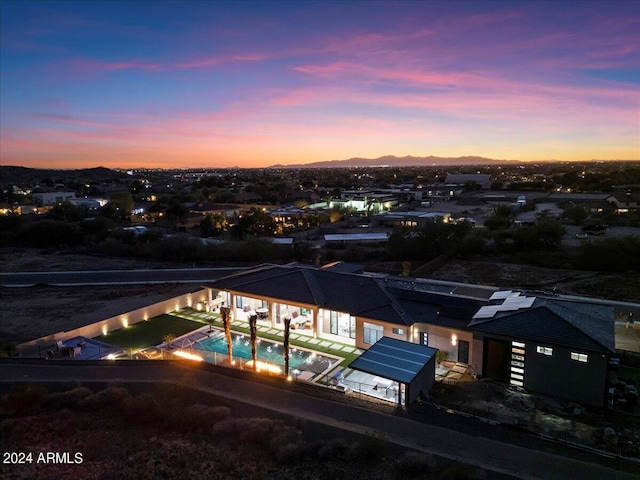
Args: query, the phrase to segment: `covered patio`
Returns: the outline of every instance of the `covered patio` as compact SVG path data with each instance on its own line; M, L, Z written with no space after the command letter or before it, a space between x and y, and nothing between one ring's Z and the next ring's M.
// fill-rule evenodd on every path
M372 388L378 389L383 388L387 397L394 396L399 406L410 404L418 397L421 391L430 389L435 381L435 357L437 349L426 346L387 337L383 337L349 364L349 368L372 375L374 380Z

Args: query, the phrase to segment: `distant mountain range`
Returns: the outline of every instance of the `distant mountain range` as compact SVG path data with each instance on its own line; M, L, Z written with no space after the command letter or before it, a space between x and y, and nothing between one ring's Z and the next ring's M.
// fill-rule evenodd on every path
M429 156L425 157L411 156L398 157L392 155L388 155L374 159L370 159L357 157L344 160L338 160L322 161L304 164L275 165L269 168L321 168L340 167L344 168L349 167L370 167L395 166L399 167L406 166L433 166L456 165L480 165L499 164L507 162L511 162L514 160L499 160L475 156L451 157L443 157Z

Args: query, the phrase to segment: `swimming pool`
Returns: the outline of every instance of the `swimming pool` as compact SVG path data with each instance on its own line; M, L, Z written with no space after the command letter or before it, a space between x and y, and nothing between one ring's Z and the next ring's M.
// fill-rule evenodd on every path
M291 370L309 371L321 374L340 360L336 358L331 358L306 350L290 346L289 364ZM214 353L227 355L227 345L222 332L208 338L203 339L193 344L192 348L199 351L198 353L207 361L215 364ZM263 339L258 339L257 348L257 359L261 361L284 366L283 345ZM246 362L252 360L250 335L234 333L232 337L234 358Z

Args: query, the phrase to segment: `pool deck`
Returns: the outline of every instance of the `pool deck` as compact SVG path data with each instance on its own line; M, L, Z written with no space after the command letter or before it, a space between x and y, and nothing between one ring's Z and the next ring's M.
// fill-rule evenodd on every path
M397 403L397 390L392 386L388 388L380 388L379 382L375 376L348 368L348 364L363 351L354 346L321 338L315 338L306 334L301 334L292 329L290 333L290 346L308 350L338 360L322 373L316 373L308 371L292 369L291 374L294 380L321 384L327 387L340 389L344 391L351 391L386 402ZM207 325L179 337L166 344L160 345L141 351L142 356L147 351L156 358L167 358L167 355L177 350L183 350L190 353L199 353L192 345L210 336L223 335L222 324L219 315L195 310L186 309L181 311L174 311L169 314L182 318L207 323L213 318L212 326ZM283 330L263 325L257 325L257 333L259 338L280 343L283 343ZM233 333L247 334L249 330L249 323L241 320L232 320L231 329ZM226 354L220 356L226 358Z

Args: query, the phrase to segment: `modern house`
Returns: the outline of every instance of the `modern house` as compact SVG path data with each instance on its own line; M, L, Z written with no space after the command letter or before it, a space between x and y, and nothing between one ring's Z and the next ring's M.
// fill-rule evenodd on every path
M278 329L284 329L284 319L288 317L297 333L316 338L337 341L366 351L384 337L426 346L446 352L449 359L470 366L477 375L490 378L532 391L592 405L603 405L608 357L615 354L614 307L579 301L529 296L516 292L499 290L495 288L455 284L369 273L358 273L335 264L320 268L292 264L284 266L264 265L221 279L207 286L210 305L231 307L233 318L245 320L255 311L259 323ZM395 349L400 358L403 351Z

